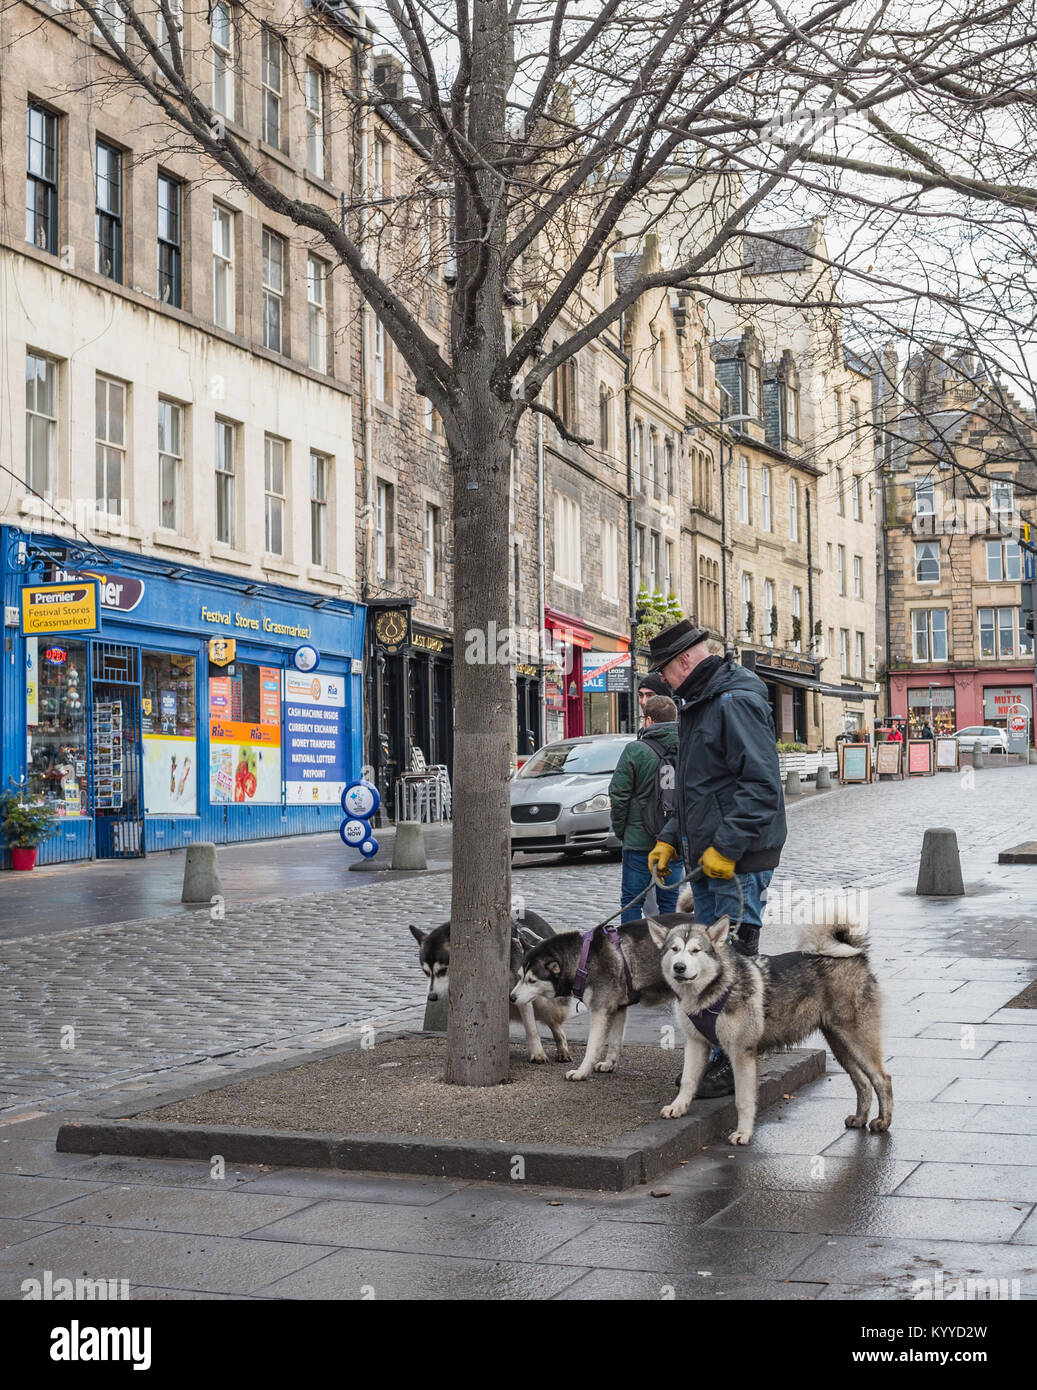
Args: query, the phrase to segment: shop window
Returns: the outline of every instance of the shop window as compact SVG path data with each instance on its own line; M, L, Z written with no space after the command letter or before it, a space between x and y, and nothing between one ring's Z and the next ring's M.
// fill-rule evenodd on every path
M280 804L282 793L281 735L281 669L274 667L236 662L223 668L210 663L208 686L210 732L210 800L212 804Z
M907 693L909 737L920 738L924 727L929 726L937 737L952 734L956 728L956 714L953 689L948 687L910 688Z
M88 814L88 746L86 646L83 642L26 638L26 689L28 781L30 795L51 805L61 817Z
M197 813L197 751L196 664L194 656L144 651L142 655L141 712L144 768L143 773L145 811L153 815L192 815Z

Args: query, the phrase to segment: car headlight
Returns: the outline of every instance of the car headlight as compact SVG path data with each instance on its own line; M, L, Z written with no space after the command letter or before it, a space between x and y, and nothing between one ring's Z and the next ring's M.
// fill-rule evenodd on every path
M572 806L571 811L578 814L600 812L610 810L611 804L608 794L600 793L589 799L578 803Z

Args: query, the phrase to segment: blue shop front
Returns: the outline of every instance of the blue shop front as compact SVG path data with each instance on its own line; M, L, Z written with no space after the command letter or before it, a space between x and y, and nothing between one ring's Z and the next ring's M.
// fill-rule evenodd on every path
M0 681L0 778L5 789L24 779L32 796L55 807L59 831L40 848L39 864L97 858L133 857L206 839L221 843L337 829L341 816L339 800L344 785L360 775L362 758L362 668L365 610L362 605L110 549L103 552L43 534L2 527L0 545L5 611L3 672ZM79 586L96 594L98 629L27 633L22 598L40 586Z

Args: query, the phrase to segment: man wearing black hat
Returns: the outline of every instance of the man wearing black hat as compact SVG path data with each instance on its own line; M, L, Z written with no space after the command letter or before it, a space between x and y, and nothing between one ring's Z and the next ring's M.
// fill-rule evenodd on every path
M726 914L741 922L734 944L746 955L756 955L766 891L788 833L772 715L764 683L754 674L724 657L707 652L707 633L685 619L651 639L652 669L660 672L680 700L675 816L664 828L648 858L648 866L662 876L671 861L682 856L686 865L701 864L707 881L693 883L696 920L708 925ZM730 1062L718 1049L700 1087L699 1096L724 1095L734 1091Z

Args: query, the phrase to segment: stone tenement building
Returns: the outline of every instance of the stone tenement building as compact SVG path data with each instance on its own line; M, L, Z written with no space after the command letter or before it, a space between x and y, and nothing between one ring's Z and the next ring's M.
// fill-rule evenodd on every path
M908 360L899 413L889 422L890 466L886 481L886 521L889 634L888 669L892 715L907 719L915 735L928 721L937 733L974 726L1007 727L1014 713L1024 713L1031 732L1034 707L1033 586L1026 578L1025 556L1019 545L1022 524L1037 521L1037 426L1034 417L983 372L973 357L935 344Z
M55 641L12 628L0 691L3 737L0 781L27 776L31 790L54 806L63 822L45 857L73 859L329 828L339 820L338 788L361 767L363 615L358 605L353 434L354 388L349 342L356 297L320 242L260 206L155 117L155 108L120 76L103 36L79 9L25 1L6 8L0 116L4 213L0 249L7 407L0 414L0 559L6 611L16 611L29 582L87 585L77 629ZM220 0L184 11L177 39L186 81L269 180L337 215L351 160L344 95L331 77L368 36L344 11L336 19L277 2L258 16ZM304 642L321 651L321 678L295 690L291 655ZM140 57L144 48L116 5L102 10L112 37ZM99 631L89 628L91 586L101 577ZM319 757L301 725L326 727ZM175 52L169 34L157 34L165 54ZM290 15L282 36L267 27Z

